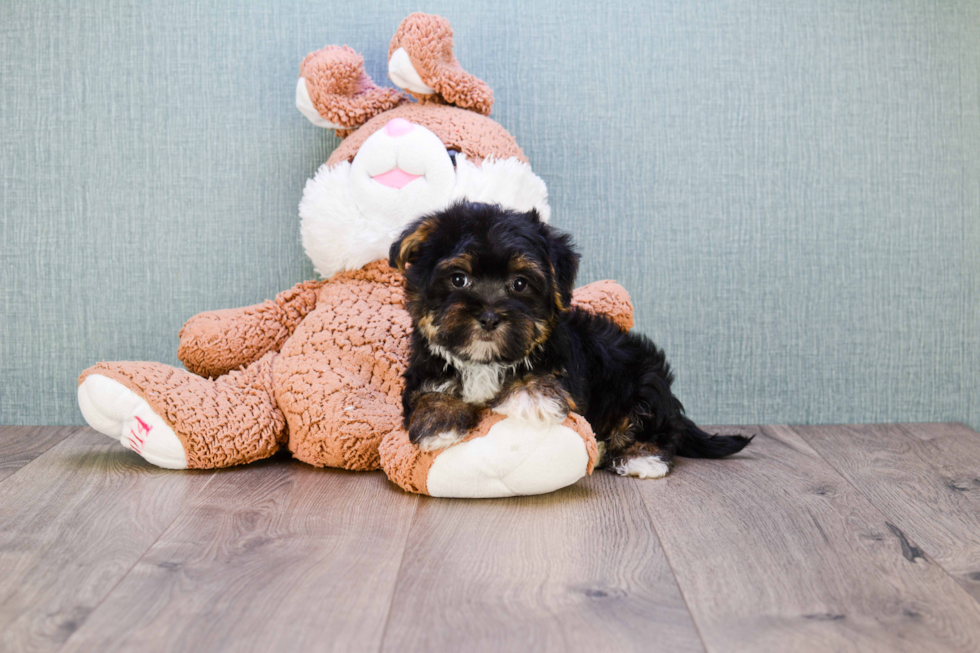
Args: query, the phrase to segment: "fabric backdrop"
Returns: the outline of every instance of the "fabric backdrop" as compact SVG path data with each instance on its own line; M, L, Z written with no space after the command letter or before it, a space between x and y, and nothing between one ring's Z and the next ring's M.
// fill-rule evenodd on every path
M73 2L0 2L0 257L0 424L82 423L75 399L76 375L98 360L148 359L176 364L177 329L198 311L256 303L315 275L301 250L297 206L304 183L338 143L331 133L311 126L292 105L298 65L305 54L326 44L347 44L364 54L370 75L384 84L388 42L401 19L416 9L444 15L453 23L460 62L495 90L494 117L516 136L551 192L556 224L573 232L584 254L581 282L615 277L633 294L638 327L665 347L677 373L676 391L695 419L705 423L806 423L941 420L980 426L980 15L977 2L872 0L603 1L390 2L80 0Z

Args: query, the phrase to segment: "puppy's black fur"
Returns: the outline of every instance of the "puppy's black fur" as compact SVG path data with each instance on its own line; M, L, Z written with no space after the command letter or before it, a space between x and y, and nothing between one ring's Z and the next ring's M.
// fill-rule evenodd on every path
M603 462L623 474L640 472L629 461L652 456L670 466L674 455L714 459L741 451L752 439L737 435L711 436L685 416L683 406L670 390L673 376L663 352L643 335L625 332L608 319L570 306L579 259L569 236L543 223L536 212L519 213L480 203L458 203L441 212L421 218L408 227L390 251L390 264L403 270L406 280L406 303L414 324L403 402L405 422L414 443L445 446L477 424L479 410L487 406L508 414L521 413L525 418L561 421L570 409L585 416L605 450Z

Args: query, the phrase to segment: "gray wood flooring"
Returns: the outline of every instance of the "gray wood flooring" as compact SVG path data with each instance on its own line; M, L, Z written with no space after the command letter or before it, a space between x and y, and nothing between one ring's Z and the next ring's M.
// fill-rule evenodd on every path
M0 651L775 651L980 651L980 435L958 423L884 425L734 427L758 437L744 453L723 461L681 460L667 479L640 481L598 472L567 490L539 497L481 501L433 499L405 494L379 474L314 469L283 456L241 468L208 472L173 472L154 468L107 438L83 427L0 427Z

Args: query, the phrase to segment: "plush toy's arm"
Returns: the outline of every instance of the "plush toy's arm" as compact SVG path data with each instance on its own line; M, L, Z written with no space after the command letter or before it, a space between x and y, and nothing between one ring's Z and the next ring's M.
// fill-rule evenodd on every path
M192 317L180 330L178 356L190 372L206 377L216 377L255 361L270 351L277 351L303 319L316 305L318 290L324 281L301 283L263 303L246 307L205 312Z
M634 326L633 313L633 307L628 292L616 282L608 280L594 282L574 290L572 300L572 306L597 314L604 314L624 330L629 331Z

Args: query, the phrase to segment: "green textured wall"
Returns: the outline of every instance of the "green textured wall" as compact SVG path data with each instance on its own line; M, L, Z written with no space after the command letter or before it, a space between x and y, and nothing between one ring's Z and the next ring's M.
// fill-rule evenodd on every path
M344 2L5 2L0 5L0 256L0 423L82 423L74 398L76 373L97 360L145 359L176 363L177 329L201 310L255 303L314 275L300 248L296 208L305 181L338 143L332 135L309 124L293 107L294 82L302 55L329 43L346 43L364 54L374 79L383 80L387 44L401 18L417 9L441 14L453 21L460 61L496 89L495 118L516 135L552 193L556 224L574 232L585 254L582 281L615 277L633 293L639 326L666 348L678 372L677 392L696 419L708 423L958 420L980 427L980 10L977 3L872 1L612 2L500 0L492 3L427 2L368 6Z

